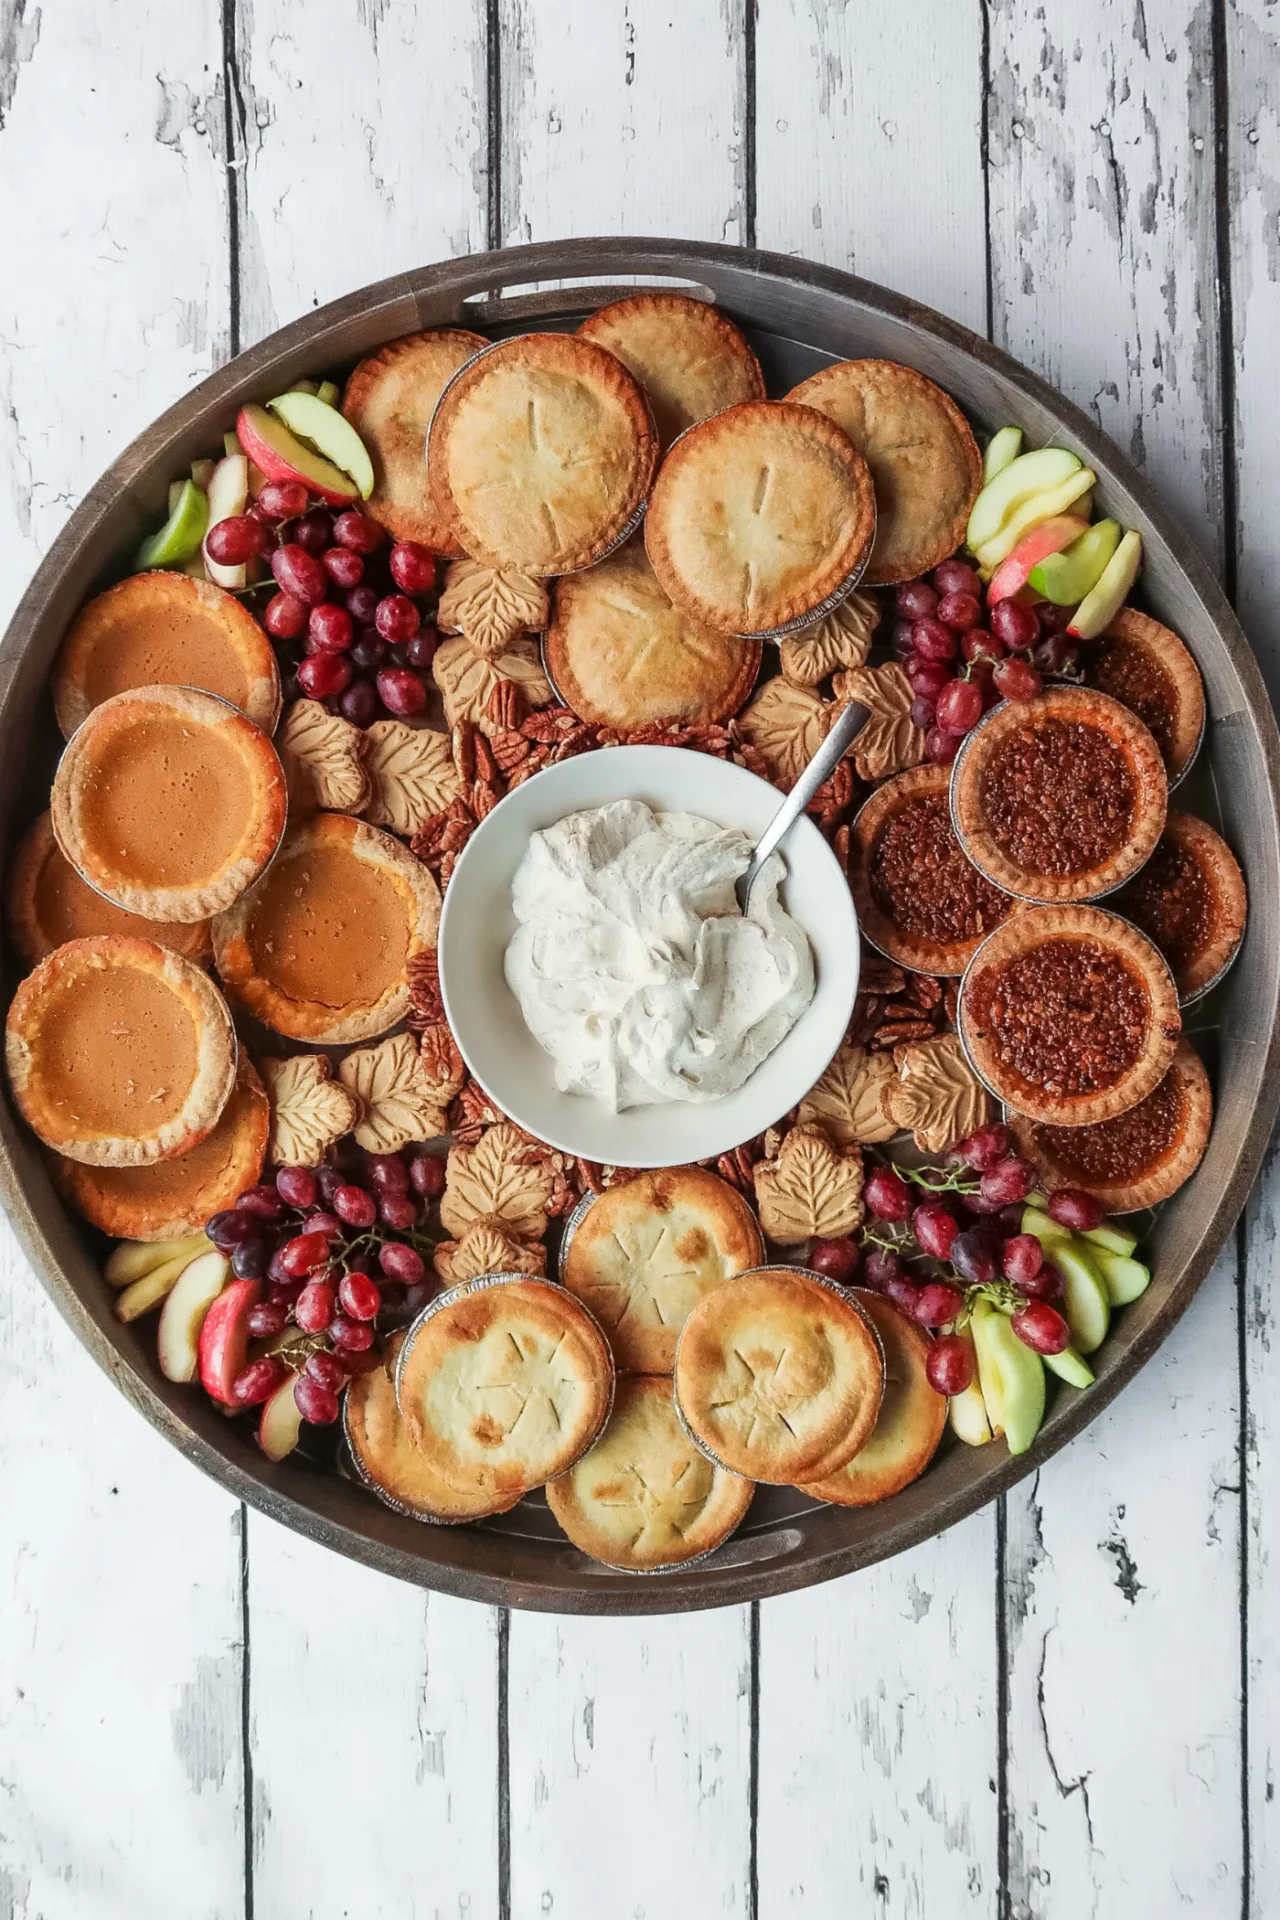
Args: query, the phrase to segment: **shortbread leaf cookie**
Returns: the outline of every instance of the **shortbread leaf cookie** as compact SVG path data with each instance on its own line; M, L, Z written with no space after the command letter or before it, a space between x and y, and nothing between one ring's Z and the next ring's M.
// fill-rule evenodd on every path
M540 1277L546 1274L547 1250L540 1242L531 1243L519 1239L504 1229L502 1223L481 1221L473 1225L458 1240L445 1240L437 1244L432 1258L435 1271L446 1286L451 1287L481 1276L498 1272L525 1273Z
M843 1237L859 1225L863 1217L863 1171L860 1153L843 1155L835 1150L825 1132L814 1125L795 1126L784 1138L776 1159L767 1160L754 1167L753 1178L762 1229L768 1238L780 1245L795 1245L812 1238Z
M785 791L793 786L830 730L838 708L807 687L798 686L781 676L768 680L736 720L734 732L760 755L771 781Z
M463 722L473 723L488 735L504 730L490 713L496 689L507 683L517 686L527 707L537 709L550 705L555 697L543 670L536 643L526 640L514 640L505 652L492 660L475 652L465 637L443 641L432 660L433 679L442 696L446 720L451 728Z
M338 715L331 714L318 702L299 698L286 710L274 741L285 773L291 816L320 809L357 814L367 806L373 785L363 759L363 732Z
M880 609L874 597L854 591L817 623L783 639L779 644L779 658L784 677L797 686L814 687L837 670L855 669L865 665L880 618Z
M441 811L463 792L447 737L428 728L414 728L394 719L374 722L363 731L364 761L370 780L370 795L361 810L374 825L390 828L407 838L418 831L430 816Z
M910 720L914 694L903 670L896 661L877 668L864 667L836 674L832 683L837 702L856 701L868 709L869 718L856 736L848 756L860 778L871 783L919 764L925 757L925 733Z
M522 634L542 632L549 618L549 596L544 582L518 570L493 567L467 558L451 564L437 609L436 622L440 632L463 634L474 653L485 659L499 658Z
M276 1166L311 1167L320 1163L328 1151L355 1128L362 1110L360 1101L352 1090L334 1077L331 1062L324 1054L302 1054L286 1057L263 1057L258 1064L270 1103L269 1161Z
M459 1239L476 1222L497 1220L520 1239L539 1239L546 1229L546 1205L552 1189L552 1174L541 1153L518 1128L507 1121L489 1128L474 1147L454 1147L448 1152L447 1182L440 1209L441 1223L448 1233Z
M447 1102L441 1102L425 1071L414 1035L401 1032L370 1048L356 1050L345 1057L338 1068L340 1081L360 1100L361 1114L353 1130L358 1145L371 1154L392 1154L412 1141L428 1141L445 1133Z
M438 329L394 340L358 365L346 384L341 408L367 447L374 468L375 486L363 508L398 540L416 540L435 553L446 555L463 551L450 513L442 511L429 490L426 465L427 435L434 409L448 380L471 356L490 344L485 337L463 329Z
M896 1077L892 1059L888 1052L872 1052L864 1047L846 1042L839 1050L822 1076L800 1103L796 1116L801 1126L818 1126L840 1150L857 1145L883 1143L899 1129L883 1110L883 1092Z
M894 1078L887 1083L882 1093L883 1110L896 1129L910 1129L921 1152L937 1153L948 1150L988 1121L992 1109L989 1095L969 1065L957 1035L947 1034L901 1049Z
M667 448L685 429L733 404L765 398L765 385L758 359L740 332L715 306L679 293L655 292L634 295L597 310L579 327L579 334L614 354L638 380L648 398L663 449Z

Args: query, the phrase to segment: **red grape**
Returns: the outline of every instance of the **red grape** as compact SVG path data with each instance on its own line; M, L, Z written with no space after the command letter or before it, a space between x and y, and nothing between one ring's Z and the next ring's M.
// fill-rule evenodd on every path
M328 1240L340 1239L343 1235L343 1223L335 1212L326 1210L317 1210L304 1220L302 1230L306 1233L320 1233ZM335 1187L330 1195L330 1203L332 1203L332 1194L339 1190Z
M1039 621L1033 609L1010 597L996 602L989 610L988 620L991 629L1010 651L1027 650L1037 642L1040 632Z
M286 1274L294 1278L312 1273L326 1264L329 1256L329 1244L327 1236L320 1232L308 1231L288 1241L280 1251L280 1262Z
M313 653L298 664L297 675L299 685L309 698L320 701L342 694L351 683L353 668L344 653L326 651Z
M984 1172L1008 1155L1010 1148L1010 1134L1008 1128L997 1123L990 1123L979 1128L959 1144L954 1151L954 1158L980 1172Z
M439 1156L425 1153L417 1156L410 1165L410 1180L415 1190L426 1199L437 1198L443 1192L446 1179L445 1161Z
M333 1345L343 1352L355 1352L368 1350L372 1345L375 1337L373 1328L370 1324L348 1318L343 1315L336 1315L329 1325L328 1334Z
M331 1424L339 1418L340 1404L337 1393L323 1385L308 1373L302 1372L294 1383L294 1399L303 1419L312 1424L321 1425Z
M378 694L387 710L398 717L411 717L424 709L427 702L427 689L420 675L410 668L385 668L377 674L376 685Z
M925 747L926 755L931 764L946 765L953 761L959 749L963 736L952 732L946 728L936 724L926 732Z
M353 665L362 671L377 669L384 664L388 650L375 628L363 627L349 653Z
M230 1259L232 1271L238 1279L259 1279L263 1277L268 1264L265 1246L260 1239L245 1241L233 1249Z
M329 1391L336 1394L347 1383L347 1368L338 1356L326 1349L316 1349L308 1355L304 1367L307 1376Z
M1065 1290L1061 1273L1047 1258L1037 1273L1031 1278L1013 1282L1020 1292L1033 1299L1052 1301L1057 1300Z
M1024 1200L1034 1184L1034 1173L1029 1164L1015 1155L1000 1160L991 1168L982 1174L980 1184L983 1197L996 1203L999 1208Z
M407 641L418 632L421 622L421 615L415 603L404 594L389 594L380 599L375 614L375 624L380 635L391 644Z
M956 1218L940 1200L929 1200L917 1208L912 1218L912 1228L917 1241L925 1253L938 1260L946 1260L959 1229Z
M857 1272L860 1256L856 1242L847 1237L817 1238L811 1243L808 1264L812 1270L840 1284L848 1284Z
M318 560L296 543L289 543L279 547L271 557L272 573L279 587L293 598L309 606L318 605L327 598L329 589L328 576Z
M389 1242L379 1250L379 1265L382 1272L390 1279L409 1285L415 1284L423 1279L426 1269L422 1256L413 1248L400 1242Z
M407 1192L409 1185L409 1171L403 1159L397 1153L372 1153L367 1156L366 1167L369 1178L374 1186L383 1192Z
M306 605L284 591L276 593L266 607L263 616L263 622L267 631L272 637L283 640L295 639L301 635L307 623L308 610Z
M944 1282L936 1281L927 1284L922 1288L915 1304L915 1316L919 1324L931 1328L945 1325L955 1320L964 1303L964 1296L960 1289Z
M305 1332L321 1332L328 1324L334 1312L334 1289L328 1282L312 1280L304 1287L295 1304L294 1312L297 1325Z
M250 1310L247 1323L249 1334L256 1338L267 1338L281 1333L287 1325L288 1311L284 1302L268 1300L259 1303Z
M369 1276L359 1272L351 1272L344 1276L338 1288L338 1302L344 1314L356 1321L370 1321L375 1318L381 1305L381 1291Z
M937 618L925 618L917 621L913 629L913 645L917 653L924 659L939 662L946 662L954 659L959 650L957 635Z
M374 586L362 584L354 587L346 593L344 603L358 625L362 627L373 624L378 602L381 596Z
M882 1290L886 1298L910 1319L915 1319L921 1290L915 1281L900 1273L889 1278L884 1282Z
M1070 1332L1067 1322L1055 1308L1041 1300L1032 1300L1012 1314L1012 1329L1026 1346L1039 1353L1051 1355L1062 1352L1070 1343Z
M205 1230L207 1236L219 1250L226 1252L243 1243L260 1237L260 1222L251 1214L239 1211L233 1208L218 1212L208 1220Z
M376 1222L377 1210L373 1196L360 1186L349 1184L338 1188L333 1197L332 1206L341 1221L356 1228L369 1228Z
M961 591L946 593L938 603L936 617L957 632L965 633L979 625L982 611L978 598L973 594Z
M414 541L399 541L392 548L389 562L391 575L397 586L406 594L426 594L434 589L436 577L435 556L424 546Z
M364 561L360 555L348 548L334 546L325 550L321 557L321 562L330 578L340 590L353 591L359 587L364 574Z
M928 731L934 724L938 704L933 698L917 694L912 700L909 710L909 715L912 725L923 731Z
M210 527L205 537L205 550L210 560L220 566L240 566L265 551L268 535L261 521L248 514L239 514L227 517Z
M1077 1231L1088 1232L1099 1226L1104 1217L1104 1206L1095 1196L1080 1190L1062 1189L1049 1196L1047 1210L1051 1218L1059 1224Z
M250 1214L261 1220L272 1223L278 1222L283 1218L284 1208L278 1191L274 1185L259 1184L247 1189L239 1195L235 1203L236 1209Z
M256 504L259 514L271 521L294 519L305 513L307 506L307 494L305 486L299 481L282 480L266 482L261 488L257 497Z
M907 1184L896 1171L884 1167L876 1167L867 1180L864 1191L864 1199L867 1206L877 1218L896 1223L905 1222L911 1213L911 1195Z
M900 656L906 656L912 649L912 631L914 623L911 619L899 618L893 624L890 634L890 647Z
M982 713L982 694L975 682L956 679L944 688L938 699L936 711L938 724L954 734L965 734L976 724Z
M933 572L933 581L941 595L964 594L979 597L981 592L981 583L975 570L961 560L951 559L940 564Z
M320 651L343 652L351 646L354 638L354 627L350 613L344 607L332 602L326 602L311 608L308 626L308 637Z
M394 1230L402 1231L413 1225L417 1217L417 1204L408 1194L389 1192L381 1196L378 1207L379 1217L383 1223Z
M1005 653L1004 644L986 629L979 627L964 633L961 645L961 652L966 661L984 660L992 663Z
M1039 674L1025 661L1018 657L999 661L994 672L994 683L1003 697L1010 700L1024 701L1035 698L1042 690L1042 682Z
M975 1356L971 1341L959 1335L944 1335L933 1340L926 1364L926 1373L930 1384L936 1392L946 1396L953 1396L964 1392L972 1383L975 1372Z
M339 704L340 715L351 724L363 728L369 726L377 714L379 703L375 687L369 681L355 681L340 695Z
M435 628L427 628L422 630L405 644L405 652L408 665L420 671L429 670L439 647L439 635Z
M986 1234L975 1228L957 1234L950 1249L950 1259L958 1274L972 1284L987 1284L995 1279L997 1271L996 1259Z
M938 604L938 593L924 580L914 580L899 585L896 590L896 606L900 614L914 621L918 621L932 616Z
M913 654L904 664L904 672L915 693L922 696L935 698L951 682L951 669L943 663L929 660Z
M1001 1256L1001 1268L1004 1276L1017 1286L1034 1280L1040 1272L1044 1262L1043 1249L1039 1240L1031 1233L1020 1233L1005 1241Z
M362 555L370 554L383 544L383 531L377 522L355 510L347 510L340 514L333 523L333 538L340 545Z
M296 522L292 530L293 540L310 555L318 558L333 542L333 519L331 514L322 507L317 506L302 515Z
M251 1362L241 1369L233 1379L231 1390L232 1403L239 1408L263 1404L283 1382L289 1371L284 1363L277 1358L263 1357Z
M889 1282L902 1274L902 1262L899 1256L890 1250L873 1245L866 1253L863 1269L864 1283L875 1290L885 1290Z

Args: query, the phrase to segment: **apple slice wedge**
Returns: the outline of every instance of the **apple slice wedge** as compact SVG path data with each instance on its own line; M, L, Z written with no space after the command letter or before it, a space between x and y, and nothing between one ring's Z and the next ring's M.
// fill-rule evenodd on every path
M1024 536L1012 552L996 569L987 588L988 605L1014 596L1027 584L1034 568L1047 558L1070 546L1087 531L1088 522L1076 515L1060 515L1040 523Z
M221 1291L204 1316L198 1339L199 1376L202 1385L211 1398L223 1405L232 1405L231 1390L235 1378L245 1365L248 1345L248 1318L251 1309L261 1297L262 1283L257 1280L233 1280Z
M1092 639L1105 632L1119 611L1135 581L1142 562L1142 537L1136 530L1129 530L1124 535L1096 584L1080 604L1067 630L1075 638Z
M199 1255L186 1266L164 1303L159 1320L157 1340L159 1365L166 1378L179 1383L189 1383L195 1379L199 1365L199 1339L205 1316L231 1276L230 1263L219 1251L212 1249L207 1253Z
M209 506L205 495L193 481L176 482L171 488L167 519L162 527L142 543L134 557L135 571L175 568L199 551L209 520Z
M244 564L226 565L217 563L209 556L207 544L208 531L224 520L243 513L248 495L248 458L241 452L225 455L216 465L208 487L209 526L206 531L203 552L207 576L216 585L230 591L243 589L246 583L246 568Z
M241 449L268 480L297 480L328 505L343 506L353 503L360 495L356 483L328 460L313 452L298 439L284 422L259 404L250 403L243 406L237 420L237 434Z
M181 1255L191 1259L212 1246L202 1231L191 1235L159 1241L122 1241L113 1249L104 1266L104 1277L110 1285L119 1287L127 1286L151 1271Z
M293 1394L297 1376L291 1371L287 1378L264 1403L258 1429L258 1442L265 1455L273 1461L279 1461L292 1451L299 1441L302 1417Z
M369 498L375 484L375 475L369 454L357 432L341 413L317 394L294 391L282 395L268 403L269 409L292 433L354 481L362 498Z

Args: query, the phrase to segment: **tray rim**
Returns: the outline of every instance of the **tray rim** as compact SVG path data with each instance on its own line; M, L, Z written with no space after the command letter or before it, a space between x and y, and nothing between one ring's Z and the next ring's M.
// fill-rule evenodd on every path
M963 355L1012 385L1123 483L1200 602L1237 678L1262 752L1272 841L1280 840L1280 734L1258 663L1211 568L1143 476L1090 418L1043 379L969 329L904 296L838 269L767 251L691 241L636 237L556 241L466 256L386 278L313 310L232 359L157 417L95 481L54 541L19 602L0 645L0 740L4 740L31 643L57 614L61 581L127 497L139 516L157 511L166 481L151 475L172 441L192 436L266 379L292 379L326 358L334 363L369 349L355 338L378 316L380 341L428 324L492 327L561 317L658 277L697 287L700 268L746 273L796 292L818 291L884 316ZM260 1461L247 1468L167 1401L132 1355L130 1339L99 1299L96 1312L70 1276L77 1264L97 1278L68 1212L52 1191L35 1145L19 1129L6 1093L0 1108L0 1198L30 1265L83 1346L157 1431L234 1497L323 1545L413 1584L490 1604L564 1613L642 1615L736 1605L809 1586L876 1563L944 1530L1027 1477L1098 1416L1152 1355L1185 1310L1229 1236L1262 1162L1280 1099L1280 958L1274 957L1264 1002L1270 1025L1257 1074L1259 1091L1225 1185L1199 1231L1198 1243L1158 1309L1089 1391L1074 1396L1025 1455L996 1457L969 1485L948 1490L923 1513L893 1519L867 1540L717 1568L707 1565L651 1582L595 1572L561 1585L521 1579L516 1572L441 1564L430 1557L432 1529L416 1553L320 1509L328 1474ZM438 301L456 295L453 318L421 316L420 300ZM501 288L550 281L581 283L499 299ZM493 1532L495 1564L517 1543Z

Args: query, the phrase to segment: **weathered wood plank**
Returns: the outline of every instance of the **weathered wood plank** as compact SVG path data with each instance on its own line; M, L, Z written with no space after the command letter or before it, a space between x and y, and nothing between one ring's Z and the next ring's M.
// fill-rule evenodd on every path
M0 1469L6 1490L0 1580L6 1599L0 1670L0 1777L6 1782L0 1836L0 1910L21 1920L162 1913L181 1884L184 1912L221 1920L243 1911L238 1509L146 1427L84 1353L39 1288L5 1223L0 1226ZM220 158L217 12L140 3L111 22L91 8L6 8L0 26L0 220L6 262L0 280L0 607L7 611L78 497L150 417L211 368L227 331L224 180Z
M1137 1888L1156 1911L1181 1906L1209 1916L1239 1911L1241 1867L1236 1311L1228 1259L1163 1350L1113 1411L1008 1505L1009 1893L1015 1916L1125 1912ZM1220 556L1223 477L1220 457L1210 10L1183 0L1153 10L1098 0L1086 10L1054 4L1032 11L1001 0L991 8L990 197L994 337L1082 403L1152 475L1211 558Z

